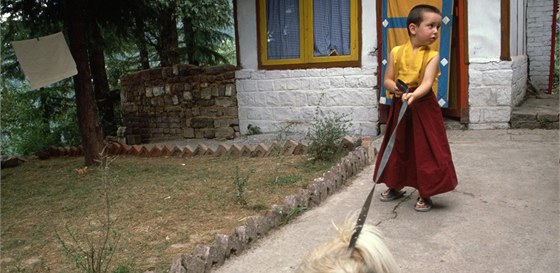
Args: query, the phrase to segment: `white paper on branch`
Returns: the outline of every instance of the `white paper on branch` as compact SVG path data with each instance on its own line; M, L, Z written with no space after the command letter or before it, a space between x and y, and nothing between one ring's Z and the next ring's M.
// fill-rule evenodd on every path
M77 74L76 64L71 54L63 34L61 32L51 35L33 39L12 42L18 61L26 77L30 83L32 89L40 88Z

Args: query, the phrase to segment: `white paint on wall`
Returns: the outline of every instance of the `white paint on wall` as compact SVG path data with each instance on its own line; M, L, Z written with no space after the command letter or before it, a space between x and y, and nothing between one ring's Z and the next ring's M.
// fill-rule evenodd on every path
M239 48L239 58L241 66L248 69L257 69L258 65L257 46L257 29L256 25L257 23L256 14L257 14L255 2L254 0L237 0L237 21Z
M370 1L362 0L362 16L361 14L362 21L362 33L361 37L362 43L362 50L361 54L362 62L362 67L377 67L377 41L376 18L377 18L376 11L376 1Z
M529 60L529 74L530 81L536 89L543 91L547 91L550 78L550 70L551 60L550 56L552 43L551 38L552 34L553 0L527 0L527 53Z
M496 0L489 1L487 0L468 0L468 29L469 59L471 63L494 61L499 61L500 53L500 1Z

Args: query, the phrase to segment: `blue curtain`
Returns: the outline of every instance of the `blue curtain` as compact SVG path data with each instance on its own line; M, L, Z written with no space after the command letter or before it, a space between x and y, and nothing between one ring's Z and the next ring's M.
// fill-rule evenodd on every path
M350 55L350 0L314 0L313 4L314 20L314 56L346 55Z
M267 29L267 45L268 59L285 59L300 58L300 33L299 10L299 0L267 0L266 3Z

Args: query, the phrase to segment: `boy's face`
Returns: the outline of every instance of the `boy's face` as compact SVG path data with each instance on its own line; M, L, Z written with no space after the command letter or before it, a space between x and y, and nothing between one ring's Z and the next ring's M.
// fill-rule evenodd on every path
M423 19L419 26L412 24L409 27L412 35L419 45L429 45L433 43L438 37L442 19L441 15L436 13L430 12L425 12L423 15Z

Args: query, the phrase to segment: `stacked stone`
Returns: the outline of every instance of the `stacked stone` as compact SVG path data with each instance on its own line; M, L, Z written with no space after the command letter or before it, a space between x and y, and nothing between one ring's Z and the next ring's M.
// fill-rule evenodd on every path
M524 56L516 56L510 61L479 63L470 63L469 68L469 129L508 129L513 105L519 104L522 100L526 93L527 71L527 58Z
M127 144L137 144L181 137L187 138L228 139L234 137L235 133L239 132L235 80L235 67L230 65L223 65L211 67L200 67L189 65L176 65L172 67L155 68L125 75L121 79L121 100L124 125L127 129Z

